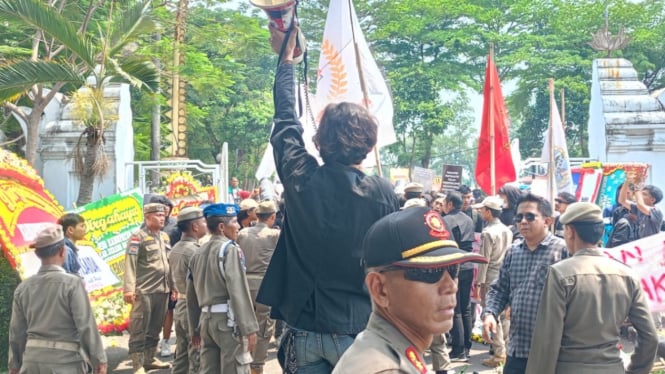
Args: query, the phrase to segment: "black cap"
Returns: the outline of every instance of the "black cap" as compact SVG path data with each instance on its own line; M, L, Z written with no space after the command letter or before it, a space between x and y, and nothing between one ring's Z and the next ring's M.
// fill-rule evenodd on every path
M365 235L362 246L365 267L372 267L394 265L409 267L423 267L427 268L451 265L468 262L488 263L487 259L481 255L458 249L457 245L438 212L432 210L426 207L413 207L387 215L373 224Z
M575 195L572 194L568 192L560 192L555 199L555 201L560 202L566 204L571 204L577 202Z

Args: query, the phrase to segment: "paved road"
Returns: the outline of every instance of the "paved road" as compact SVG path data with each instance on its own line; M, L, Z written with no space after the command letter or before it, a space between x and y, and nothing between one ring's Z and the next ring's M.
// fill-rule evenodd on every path
M131 367L127 352L127 345L128 335L108 337L103 338L109 360L109 373L128 374L132 373ZM465 373L470 374L474 373L485 374L494 374L498 372L494 369L490 369L481 365L481 361L489 356L487 352L489 347L474 342L471 353L471 359L469 363L455 363L451 365L459 374L463 368ZM264 374L281 374L282 372L276 358L276 349L274 341L269 352L268 360L264 369ZM150 371L150 374L165 374L170 373L170 369ZM426 360L428 364L432 364L428 355L425 356ZM175 343L175 337L171 337L172 349ZM167 358L159 358L165 361L172 361L172 357Z

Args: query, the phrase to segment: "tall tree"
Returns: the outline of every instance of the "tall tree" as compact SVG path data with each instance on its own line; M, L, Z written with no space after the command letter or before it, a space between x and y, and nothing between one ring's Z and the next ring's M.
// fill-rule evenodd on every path
M85 25L75 28L77 13L63 12L66 2L60 3L58 7L49 6L38 0L0 0L0 16L12 22L19 22L34 29L33 54L30 58L18 59L0 67L0 102L5 102L5 106L28 123L28 148L25 156L32 164L36 159L36 151L41 114L53 96L67 85L72 88L87 84L89 98L87 110L88 116L81 120L85 126L80 139L85 141L85 153L78 153L82 158L79 163L80 186L77 204L81 205L91 201L95 177L105 174L103 145L105 127L108 123L103 96L104 85L112 81L126 81L137 87L156 88L157 74L151 62L139 56L131 55L125 47L140 35L150 30L153 25L149 18L150 0L128 1L124 9L118 9L120 3L115 1L105 2L91 2L83 18ZM29 93L34 104L29 114L12 102L18 97ZM106 19L94 20L91 15L103 4L107 4ZM85 34L88 22L96 25L96 33ZM88 76L92 76L91 83L85 83ZM73 7L72 12L79 8Z

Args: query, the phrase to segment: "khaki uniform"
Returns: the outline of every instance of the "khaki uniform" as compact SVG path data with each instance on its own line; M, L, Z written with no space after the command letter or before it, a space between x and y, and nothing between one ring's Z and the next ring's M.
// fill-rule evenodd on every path
M133 233L129 240L125 260L125 268L123 292L135 292L136 298L132 306L128 330L130 335L129 342L129 353L145 352L146 356L143 358L147 361L151 359L158 344L159 338L167 308L169 293L172 287L172 282L167 255L167 251L170 251L169 236L165 232L151 233L144 229L140 229Z
M657 334L640 283L631 275L628 266L604 256L599 249L584 249L575 253L573 257L551 266L539 307L526 372L534 374L572 373L579 374L647 374L652 367L657 347ZM617 345L619 341L619 327L628 318L637 331L637 345L631 359L631 364L625 372Z
M247 279L252 299L254 303L255 314L259 328L256 347L252 353L253 360L252 367L260 370L264 366L270 341L274 331L274 320L270 319L270 307L256 302L256 297L262 281L277 243L280 231L269 227L264 223L258 222L256 226L244 229L239 232L237 241L245 256Z
M445 334L434 334L432 342L430 346L430 352L431 356L432 366L435 371L439 371L447 369L451 362L447 349L447 343L446 339Z
M398 373L419 374L426 373L427 369L421 353L412 345L404 335L381 316L372 311L366 329L359 334L353 343L345 352L337 363L332 374L350 374Z
M20 369L20 373L52 373L59 374L86 373L86 360L94 367L102 363L106 363L107 359L85 288L80 278L66 273L62 267L54 265L44 265L39 269L38 273L22 282L14 292L13 306L9 332L9 369Z
M187 284L187 305L190 331L201 336L202 346L200 358L200 373L205 374L227 374L250 373L251 354L247 350L247 342L245 337L258 331L258 324L255 317L248 285L245 273L243 252L235 243L220 235L213 235L194 255L190 261L190 273Z
M187 286L187 277L189 270L189 262L194 254L199 248L198 242L195 238L183 235L179 242L174 245L169 255L169 261L175 289L178 293L178 300L174 315L174 319L176 338L176 356L174 360L172 374L188 373L198 373L199 369L199 352L191 344L191 336L187 314L186 294Z
M485 305L486 294L489 289L489 285L498 277L506 252L512 244L513 235L511 230L500 221L499 218L493 218L483 230L481 236L480 254L490 261L486 264L478 264L477 283L484 286L481 290L481 303L484 308ZM505 311L499 315L499 322L496 327L496 332L493 336L493 341L492 345L495 357L506 357L506 339L508 335L510 321L505 319Z

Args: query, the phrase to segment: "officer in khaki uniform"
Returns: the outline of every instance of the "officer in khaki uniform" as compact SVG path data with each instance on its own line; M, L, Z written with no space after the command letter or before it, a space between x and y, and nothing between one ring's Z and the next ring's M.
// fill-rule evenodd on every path
M256 344L258 327L246 278L243 252L236 243L239 227L237 220L238 206L228 204L213 204L206 207L203 211L211 237L193 256L190 261L190 274L187 281L187 305L190 330L192 334L192 345L201 346L200 361L200 374L249 374L252 358L250 353Z
M645 374L651 371L657 347L657 334L639 281L634 278L628 266L605 256L596 243L602 238L604 226L601 209L593 203L572 203L560 217L560 222L564 225L563 232L567 247L574 256L550 266L539 306L526 372L533 374L564 374L568 373L583 374ZM637 343L629 365L625 370L617 346L620 342L619 327L627 318L637 331Z
M258 222L255 226L242 229L239 233L237 241L245 256L247 278L254 306L255 313L259 328L257 343L255 348L252 352L253 361L251 365L252 374L259 374L263 372L269 344L274 331L274 320L270 319L270 307L256 302L256 297L279 237L280 231L273 228L276 217L276 207L273 201L268 200L260 203L256 209Z
M365 236L362 247L366 275L365 282L372 301L372 312L366 329L359 334L351 346L342 356L333 370L333 374L369 374L385 372L423 374L428 371L421 355L430 345L435 334L442 334L452 328L457 290L456 279L461 263L472 262L486 263L487 259L477 254L459 250L438 212L425 207L412 207L383 217L371 226Z
M169 255L169 261L175 289L178 294L178 302L176 306L174 318L176 338L176 356L174 360L172 374L199 373L199 352L191 343L191 336L187 314L186 293L187 286L186 281L189 269L190 259L199 248L198 240L207 234L206 224L202 209L197 207L186 207L181 210L177 217L177 225L182 233L180 241L174 245Z
M134 373L142 373L146 370L168 368L170 364L162 362L154 357L166 312L169 295L172 285L167 254L170 249L169 235L162 231L166 216L166 205L155 203L151 203L144 206L145 228L134 232L128 242L125 260L124 284L123 289L125 302L132 304L128 330L130 335L128 347Z
M505 255L513 240L512 231L499 220L502 210L503 200L497 196L488 196L481 203L473 205L472 209L477 209L482 220L488 223L481 234L480 254L488 258L489 264L479 264L475 286L480 294L481 305L485 308L486 296L492 283L498 277ZM510 321L506 319L506 313L502 312L499 317L500 323L498 323L491 343L493 354L488 358L482 361L482 365L494 368L505 364L506 358L506 342L504 338L508 337Z
M88 362L92 365L95 373L105 374L107 370L107 359L83 282L79 277L66 273L62 266L67 255L62 226L49 223L38 235L30 247L35 249L35 253L40 259L42 264L37 274L20 283L14 293L12 313L9 329L9 354L8 366L11 374L25 373L30 374L79 374L88 373Z

